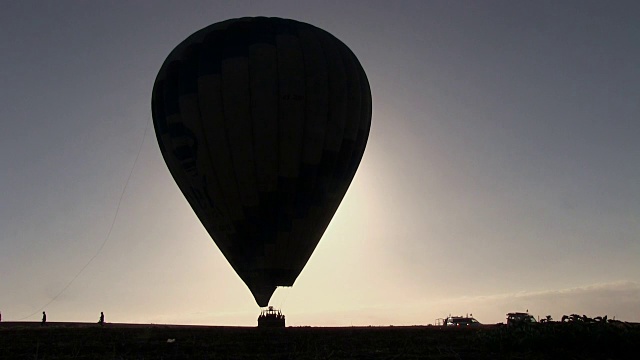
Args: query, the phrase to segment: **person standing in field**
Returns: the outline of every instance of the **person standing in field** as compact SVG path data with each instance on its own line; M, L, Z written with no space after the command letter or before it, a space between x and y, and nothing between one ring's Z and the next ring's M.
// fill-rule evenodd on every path
M104 315L102 311L98 322L102 327L104 324Z
M47 319L45 311L43 311L42 314L43 314L42 317L41 326L44 326L46 322L46 318Z

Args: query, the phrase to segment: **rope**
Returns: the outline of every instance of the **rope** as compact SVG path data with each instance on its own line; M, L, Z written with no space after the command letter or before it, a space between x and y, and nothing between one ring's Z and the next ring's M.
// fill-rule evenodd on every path
M288 298L290 291L291 287L286 287L285 295L283 299L280 303L279 308L282 309L283 309L285 303ZM282 290L285 287L281 287Z
M29 315L18 320L21 321L30 318L44 309L52 303L70 287L73 283L101 252L109 239L113 230L121 205L125 193L142 150L143 146L149 126L150 121L147 121L145 127L144 134L135 159L127 178L125 185L120 195L115 213L106 236L102 242L99 248L96 252L88 261L62 289L47 303Z

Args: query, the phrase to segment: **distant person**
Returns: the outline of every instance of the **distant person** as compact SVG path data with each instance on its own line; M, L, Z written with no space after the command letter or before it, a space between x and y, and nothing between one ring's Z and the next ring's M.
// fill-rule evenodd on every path
M41 325L44 326L46 322L47 318L45 311L43 311L42 314L42 318Z
M98 322L102 327L104 324L104 315L102 311Z

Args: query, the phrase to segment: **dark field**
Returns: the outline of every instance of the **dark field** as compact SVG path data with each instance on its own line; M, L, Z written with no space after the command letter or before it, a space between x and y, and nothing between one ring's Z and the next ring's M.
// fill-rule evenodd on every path
M549 359L637 359L640 346L640 325L624 323L608 324L576 324L560 323L540 324L527 328L513 329L500 326L488 326L477 328L444 328L432 326L398 327L344 327L340 328L298 327L279 329L263 329L243 327L223 327L107 324L103 328L96 324L50 323L43 327L36 323L0 323L0 359L263 359Z

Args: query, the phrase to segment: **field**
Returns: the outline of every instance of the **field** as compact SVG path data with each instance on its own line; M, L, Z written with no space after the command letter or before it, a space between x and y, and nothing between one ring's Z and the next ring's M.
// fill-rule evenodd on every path
M487 326L476 328L447 328L431 326L396 327L349 327L333 328L311 327L290 327L282 329L263 329L244 327L219 327L164 325L107 324L102 328L96 324L76 323L50 323L43 327L36 323L0 323L0 359L260 359L544 359L551 358L574 359L617 359L636 358L640 343L640 324L619 323L611 324L583 324L551 323L516 329L499 326Z

